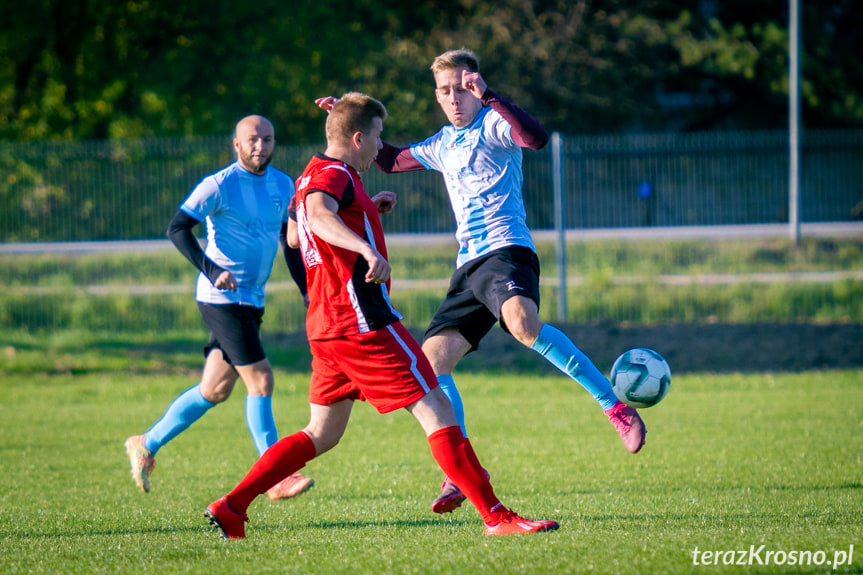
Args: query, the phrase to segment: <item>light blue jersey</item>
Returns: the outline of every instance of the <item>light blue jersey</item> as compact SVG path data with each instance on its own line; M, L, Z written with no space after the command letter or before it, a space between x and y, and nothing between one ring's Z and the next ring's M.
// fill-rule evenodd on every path
M221 170L203 179L180 206L181 210L195 219L206 222L207 240L205 255L221 267L231 272L237 281L237 291L217 289L202 272L198 276L196 287L196 299L201 302L215 304L240 304L263 308L265 303L265 285L270 275L278 249L281 226L288 219L288 207L294 195L294 183L288 175L269 166L264 175L258 176L249 172L235 162Z
M411 154L427 169L442 172L457 224L456 238L460 246L456 264L459 267L496 249L509 246L523 246L535 251L535 247L527 225L522 193L522 149L512 141L509 124L497 111L484 106L470 125L460 129L450 125L443 127L439 132L422 142L410 147Z

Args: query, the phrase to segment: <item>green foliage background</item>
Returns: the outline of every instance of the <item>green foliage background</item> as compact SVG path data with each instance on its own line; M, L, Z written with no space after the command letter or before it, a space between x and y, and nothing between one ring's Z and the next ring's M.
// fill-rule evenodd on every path
M434 99L428 66L435 55L449 48L470 47L478 53L490 86L534 113L549 129L575 133L724 129L777 129L787 121L788 11L787 2L631 0L592 2L585 0L417 0L262 1L257 2L140 0L97 2L90 0L35 0L26 3L4 2L0 8L0 139L19 141L51 139L66 140L228 134L239 116L261 112L274 120L279 138L288 143L319 142L322 113L312 105L313 98L358 89L380 98L390 108L389 139L421 139L436 129L442 119ZM862 13L852 0L801 2L803 117L807 127L830 128L863 124Z

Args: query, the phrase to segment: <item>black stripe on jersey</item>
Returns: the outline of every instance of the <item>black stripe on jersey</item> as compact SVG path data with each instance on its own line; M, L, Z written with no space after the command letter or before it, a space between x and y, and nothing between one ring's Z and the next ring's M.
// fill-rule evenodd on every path
M312 193L318 192L327 194L338 202L338 209L340 210L345 209L351 205L352 205L355 199L355 191L353 181L350 177L340 199L331 191L314 188L306 190L305 195L307 196Z
M348 183L343 191L341 199L337 198L332 192L317 189L313 190L307 190L307 194L313 191L321 191L330 195L339 201L339 209L344 209L352 205L355 199L355 192L353 178L345 163L322 153L316 153L315 157L335 163L325 167L322 169L327 169L334 167L342 170L348 177Z
M367 283L364 278L369 269L367 261L361 256L357 256L352 272L352 282L357 301L357 305L365 317L369 330L373 331L387 326L400 320L399 316L394 313L387 299L384 295L385 284Z
M353 182L353 179L349 177L347 186L346 187L342 194L342 198L339 204L339 209L345 209L351 206L355 199L355 190Z

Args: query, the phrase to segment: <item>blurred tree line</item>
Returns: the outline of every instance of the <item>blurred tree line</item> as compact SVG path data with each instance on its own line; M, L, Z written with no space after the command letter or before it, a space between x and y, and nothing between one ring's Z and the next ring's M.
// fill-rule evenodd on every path
M352 0L260 0L248 4L224 0L32 0L0 4L0 141L78 140L227 134L240 116L258 112L273 119L281 143L321 142L323 113L314 107L313 98L358 89L383 100L390 112L385 136L392 140L410 140L428 136L445 121L435 102L429 65L434 56L449 48L468 47L477 52L488 85L536 115L548 128L570 134L784 128L787 123L788 57L788 1L755 0ZM855 0L801 0L801 79L803 124L810 129L863 125L863 12Z

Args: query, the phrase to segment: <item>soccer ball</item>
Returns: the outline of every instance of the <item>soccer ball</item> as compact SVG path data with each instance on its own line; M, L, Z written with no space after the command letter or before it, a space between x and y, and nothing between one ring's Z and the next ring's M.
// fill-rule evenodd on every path
M659 353L649 349L636 348L625 352L617 358L611 369L610 378L614 393L620 401L632 407L641 408L651 407L661 401L669 391L671 376L669 365Z

